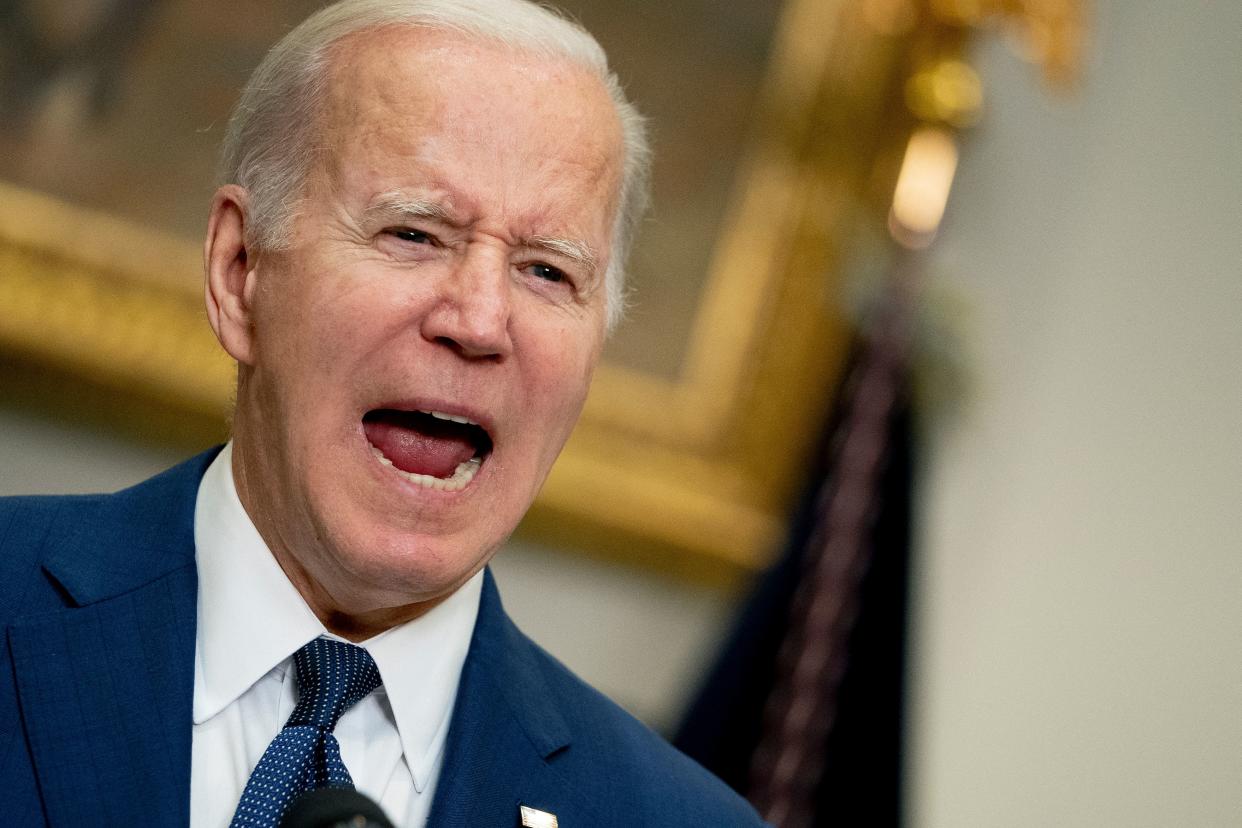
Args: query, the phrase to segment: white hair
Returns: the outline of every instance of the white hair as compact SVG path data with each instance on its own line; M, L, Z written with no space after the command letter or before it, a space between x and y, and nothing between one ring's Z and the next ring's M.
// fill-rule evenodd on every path
M646 206L650 151L643 118L627 100L601 46L586 30L553 10L525 0L342 0L310 16L276 44L251 76L230 119L223 145L220 175L222 182L239 184L249 192L251 207L247 244L276 251L288 245L295 213L314 162L314 130L318 128L318 109L325 96L330 47L349 34L390 25L410 25L457 32L548 57L566 59L593 71L608 90L619 118L623 139L623 170L617 215L612 234L612 253L605 276L608 328L615 326L624 309L624 262L637 224Z

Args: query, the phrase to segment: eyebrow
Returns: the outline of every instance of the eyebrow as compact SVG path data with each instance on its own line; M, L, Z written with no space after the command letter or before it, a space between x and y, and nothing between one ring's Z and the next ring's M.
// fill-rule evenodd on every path
M526 241L526 246L536 249L543 249L561 255L594 272L598 266L598 257L592 248L584 242L568 239L544 236L535 236Z
M391 191L376 196L366 208L365 212L368 217L379 216L386 218L431 219L451 224L454 223L450 211L443 205L433 200L417 198L398 191Z

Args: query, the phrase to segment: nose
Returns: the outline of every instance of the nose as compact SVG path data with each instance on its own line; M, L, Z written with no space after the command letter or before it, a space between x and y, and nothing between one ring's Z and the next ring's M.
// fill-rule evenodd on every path
M507 259L495 251L483 250L472 251L468 250L456 267L444 273L439 284L435 303L422 322L422 333L426 339L451 348L461 356L471 359L499 359L508 355L512 349L509 326L511 281Z

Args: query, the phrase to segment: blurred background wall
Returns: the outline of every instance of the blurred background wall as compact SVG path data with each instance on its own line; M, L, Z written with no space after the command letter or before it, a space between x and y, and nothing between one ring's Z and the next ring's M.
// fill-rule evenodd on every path
M1097 5L1096 32L1078 97L1050 100L1025 67L993 41L978 56L990 92L986 119L965 147L948 226L934 253L934 288L958 310L969 389L956 416L930 425L924 448L913 654L912 826L1228 826L1242 818L1242 347L1242 3L1114 0Z
M931 253L930 315L966 381L954 405L931 411L923 427L911 659L909 824L917 826L1235 826L1242 811L1242 556L1238 555L1242 488L1242 208L1242 3L1100 2L1090 59L1077 97L1050 99L1031 72L994 39L978 55L989 98L982 124L968 137L944 234ZM671 729L728 622L737 595L558 550L522 544L505 551L495 563L507 606L529 633L597 685L658 728ZM0 493L107 490L134 482L180 458L177 451L0 401Z

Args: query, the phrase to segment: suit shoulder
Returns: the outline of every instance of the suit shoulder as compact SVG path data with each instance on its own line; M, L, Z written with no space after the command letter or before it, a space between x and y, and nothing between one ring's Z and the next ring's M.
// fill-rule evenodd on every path
M24 556L36 555L46 546L48 539L64 528L79 525L83 517L98 508L105 495L25 495L0 497L0 548L4 554L0 560L0 566Z
M103 495L0 496L0 618L8 617L18 608L34 580L42 580L38 575L43 556L62 536L79 530L88 515L99 508Z
M710 825L725 828L763 825L757 814L744 799L696 762L677 750L668 741L574 674L566 666L527 638L550 690L560 698L562 715L573 731L575 740L562 761L585 769L608 790L594 799L598 803L607 803L609 822L657 825Z
M102 499L109 496L105 494L76 494L72 495L30 495L0 496L0 539L4 539L7 528L16 521L37 521L51 517L65 510L85 509L89 510L96 507Z

